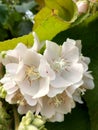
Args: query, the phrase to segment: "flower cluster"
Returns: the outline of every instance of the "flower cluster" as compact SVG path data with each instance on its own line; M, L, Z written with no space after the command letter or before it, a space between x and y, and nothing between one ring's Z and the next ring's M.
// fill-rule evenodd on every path
M81 99L81 95L83 95L87 89L93 89L94 87L93 78L89 71L88 70L88 64L90 63L90 59L88 57L84 57L81 53L81 41L76 41L71 39L67 39L66 42L64 42L62 46L50 41L45 41L45 43L40 45L38 38L35 33L33 33L34 37L34 43L33 47L29 48L26 47L23 43L19 43L16 47L15 49L6 51L5 54L3 52L3 56L1 59L2 64L5 66L5 71L6 71L4 76L0 81L3 85L3 86L7 93L5 100L10 104L18 104L18 112L21 114L25 114L30 109L33 113L40 114L50 121L54 122L55 121L59 121L59 122L64 120L64 114L71 112L71 109L75 107L75 101L80 103L84 102ZM46 47L43 53L43 54L38 53L41 48L41 45L45 46Z

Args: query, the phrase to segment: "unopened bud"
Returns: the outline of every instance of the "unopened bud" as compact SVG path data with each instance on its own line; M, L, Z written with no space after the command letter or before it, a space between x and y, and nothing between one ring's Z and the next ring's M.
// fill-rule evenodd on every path
M2 57L3 58L5 58L6 52L7 51L2 51L0 54Z
M34 125L39 128L40 127L45 124L45 121L39 118L35 118L32 123Z
M44 125L46 121L44 118L39 115L35 115L30 111L28 111L26 115L23 117L22 116L22 121L20 123L18 130L47 130Z
M76 2L76 3L78 10L79 14L86 13L88 9L89 5L88 1L84 0L83 0Z
M2 85L0 85L0 98L5 98L7 93L6 92Z
M31 118L33 121L34 117L34 116L32 112L30 111L28 111L26 115L26 118Z

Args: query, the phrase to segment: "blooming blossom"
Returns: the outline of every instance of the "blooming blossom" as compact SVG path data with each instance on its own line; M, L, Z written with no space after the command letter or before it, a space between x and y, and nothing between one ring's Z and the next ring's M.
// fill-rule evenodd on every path
M64 114L70 113L72 108L76 107L75 106L75 103L72 98L68 97L66 93L67 92L62 92L64 93L59 94L52 98L50 98L47 96L43 98L43 106L41 112L42 116L43 116L47 117L45 118L52 122L58 121L60 122L64 120Z
M49 74L53 76L54 74L48 64L45 60L42 55L38 53L34 50L30 48L29 50L24 44L21 43L17 45L17 47L13 50L11 50L7 51L6 55L2 62L5 66L6 72L5 76L1 79L1 83L3 83L4 88L7 92L6 100L10 103L13 103L13 99L15 104L16 103L21 101L20 97L22 97L22 100L25 100L26 103L31 106L35 106L37 104L38 100L37 98L41 97L47 94L49 90L49 82L51 78L49 75ZM40 71L45 69L46 66L46 71L44 71L44 75L41 75ZM14 98L16 94L16 93L20 96L16 97L18 98ZM40 65L43 64L42 60L43 62L44 60L45 64L44 66ZM18 92L19 90L20 94ZM47 68L48 66L48 70Z
M53 69L56 76L55 79L50 82L50 87L49 91L48 96L52 97L56 95L57 94L62 93L65 89L66 91L66 88L78 82L82 79L83 73L83 65L77 61L79 61L79 50L77 46L75 45L75 41L70 39L66 39L68 40L62 44L64 45L60 46L55 43L48 41L46 43L46 49L44 53L44 55L51 67Z
M7 93L6 97L6 101L10 103L11 104L18 104L18 112L21 114L25 114L29 110L30 110L34 113L38 114L39 113L47 119L52 122L58 121L60 122L64 120L64 114L71 112L72 108L76 107L75 106L75 102L83 103L81 96L84 95L86 90L89 89L93 89L94 87L93 78L90 71L88 70L88 66L90 62L90 58L83 56L81 51L82 49L81 42L80 40L76 41L71 39L68 39L61 45L60 46L55 43L50 41L46 41L46 47L43 54L38 53L43 45L45 45L45 42L44 42L40 44L40 42L35 32L33 32L34 40L34 44L31 48L27 48L23 43L19 43L14 50L8 50L5 54L3 59L1 56L1 61L2 63L5 67L6 72L4 76L0 81L3 85L3 86Z

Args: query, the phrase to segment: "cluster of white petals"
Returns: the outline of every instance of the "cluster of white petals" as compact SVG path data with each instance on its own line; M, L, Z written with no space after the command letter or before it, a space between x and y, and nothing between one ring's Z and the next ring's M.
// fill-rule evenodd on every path
M43 54L38 53L38 50L41 49L41 45L45 44L40 44L40 43L35 33L33 33L34 37L34 44L32 48L27 48L23 43L19 43L16 47L15 49L6 51L5 56L1 59L2 63L5 67L5 71L6 71L4 76L0 81L3 85L3 86L7 93L6 97L6 101L11 104L18 104L18 112L21 114L25 114L30 109L33 113L40 114L50 121L54 122L55 121L59 121L59 122L64 120L64 114L71 112L71 109L75 107L75 102L83 103L82 102L81 95L83 95L87 89L93 89L94 87L93 78L90 71L88 71L88 66L90 62L90 60L88 57L84 57L81 53L81 41L76 41L71 39L67 39L66 42L64 42L62 46L60 46L55 43L50 41L46 41L45 43L46 47L43 53Z

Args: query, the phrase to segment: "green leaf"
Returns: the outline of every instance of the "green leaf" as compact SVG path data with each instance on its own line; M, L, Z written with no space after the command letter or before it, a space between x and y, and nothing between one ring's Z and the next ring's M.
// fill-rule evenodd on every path
M22 5L16 5L15 7L16 11L20 13L24 13L28 10L29 10L35 6L36 5L35 1L33 1L26 3L22 3Z
M34 31L36 32L40 39L40 40L44 40L48 39L49 40L51 39L60 32L64 30L66 30L70 27L71 23L72 22L76 19L78 14L77 13L77 8L73 1L72 0L66 1L68 0L45 0L46 5L35 17Z
M33 45L33 36L31 32L30 34L22 36L23 37L13 38L13 39L2 42L0 42L0 51L4 51L9 50L15 48L15 47L19 42L23 42L25 45L29 47Z
M70 27L70 23L69 22L65 22L61 19L59 18L54 14L52 14L52 11L48 8L46 7L44 8L36 15L35 20L34 30L37 34L39 36L40 40L43 40L48 39L48 40L52 39L55 35L61 31L69 28ZM44 16L41 15L45 14L44 15ZM41 21L40 22L40 23L37 22ZM43 19L41 18L44 17Z
M76 16L77 17L78 10L77 12L76 8L77 8L75 4L72 0L45 0L46 6L51 9L57 10L58 12L58 16L65 20L66 21L70 21Z
M74 19L75 21L77 9L75 4L71 1L73 0L69 0L69 2L66 1L68 0L57 0L57 1L55 0L55 2L54 6L56 3L57 7L57 8L53 10L52 8L51 10L52 6L52 0L51 0L51 8L48 8L47 6L48 2L50 3L48 0L47 0L46 5L46 7L45 7L39 12L38 13L35 17L35 22L33 30L37 33L38 36L41 41L46 40L50 40L60 32L64 30L67 30L70 26L72 21L74 21L71 19ZM3 42L0 43L0 51L11 49L15 47L19 42L22 42L27 45L32 45L33 37L30 36L32 35L27 35L29 36L25 36L20 38L10 40ZM63 14L65 11L65 14L66 14L66 11L69 12L68 15L70 18L70 20L66 21L61 17L59 16L60 13L63 17L62 13L62 9L63 11ZM63 6L58 4L60 4L61 1L61 4L63 4L64 1L66 3L64 7L61 7ZM68 17L65 15L65 19ZM63 8L64 8L65 8L64 11ZM58 1L59 3L57 3ZM59 14L58 13L59 11Z

